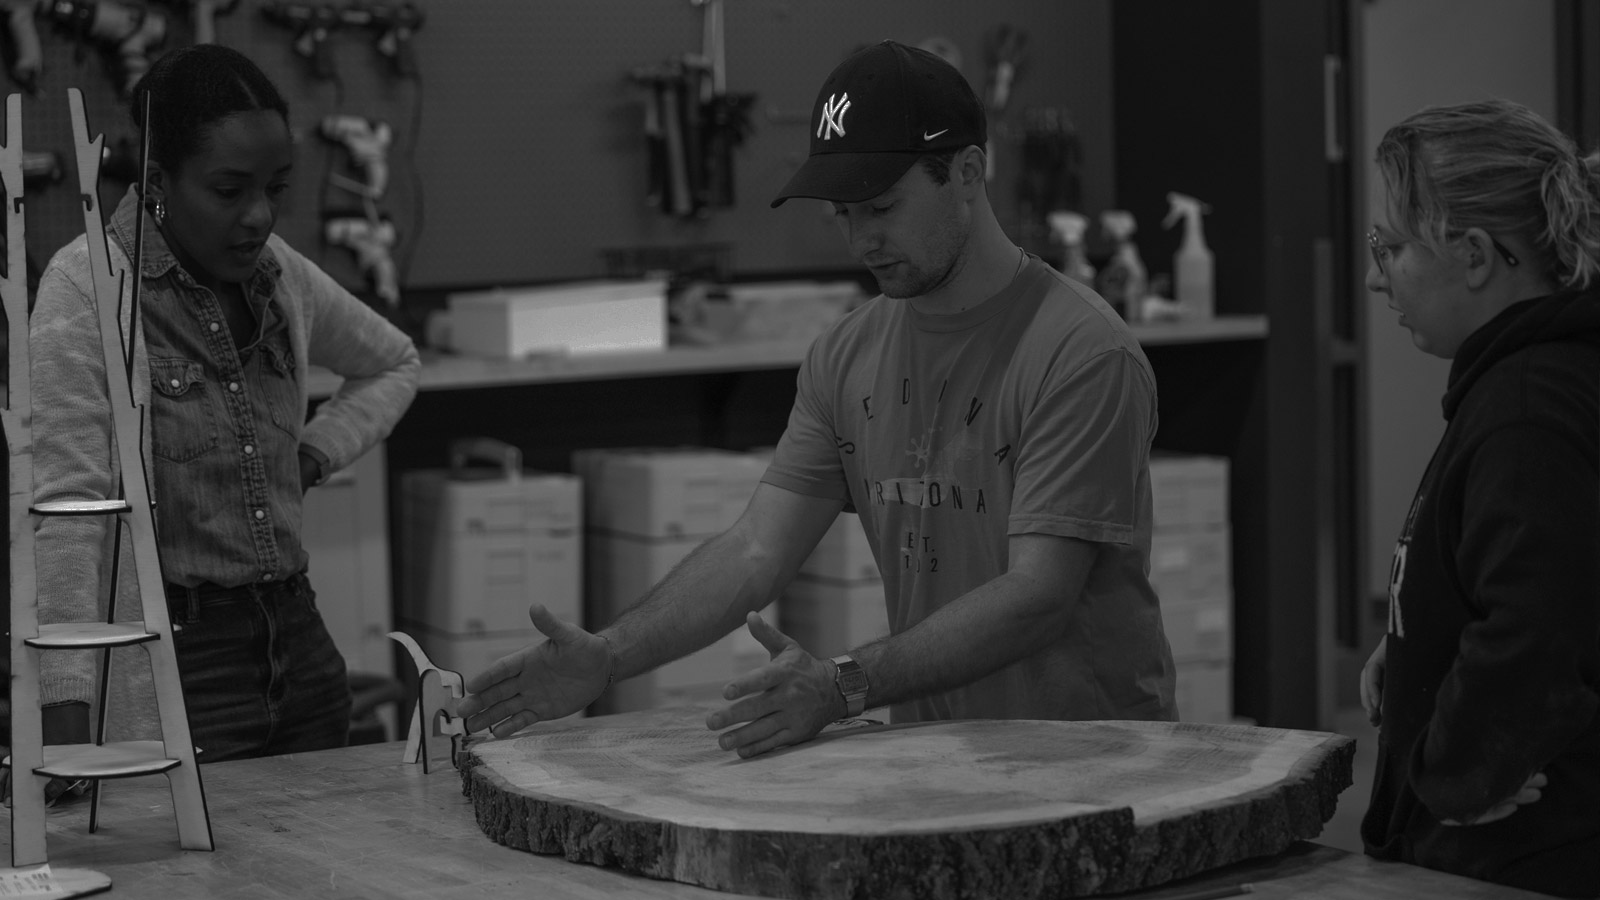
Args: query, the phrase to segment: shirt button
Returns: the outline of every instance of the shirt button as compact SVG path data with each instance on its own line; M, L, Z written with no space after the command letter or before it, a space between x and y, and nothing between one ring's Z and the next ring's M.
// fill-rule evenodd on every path
M247 455L253 455L254 451L253 445L247 445L249 444L243 446L243 452Z
M220 331L220 324L216 322L212 322L209 326L210 331L214 333Z
M229 391L237 393L240 389L239 383L235 382L230 382L228 386Z
M177 379L172 379L170 382L170 386L175 389L180 387L180 381Z
M258 509L254 511L254 516L257 520L261 520L265 518L265 514L263 510Z

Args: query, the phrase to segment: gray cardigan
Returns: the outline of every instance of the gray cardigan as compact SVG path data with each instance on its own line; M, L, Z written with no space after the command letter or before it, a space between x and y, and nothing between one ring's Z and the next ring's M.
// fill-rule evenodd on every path
M302 404L306 404L309 366L322 366L344 377L342 385L305 426L300 442L328 459L330 473L348 464L385 437L414 399L421 359L410 339L274 234L266 250L282 268L275 294L287 320ZM42 274L30 323L33 387L35 500L108 498L118 478L87 239L81 236L56 253ZM41 622L103 619L112 530L100 517L48 517L37 521L36 558ZM150 739L158 736L148 662L140 649L116 650L107 740ZM41 702L95 699L98 652L52 651L41 655ZM128 226L132 191L121 203L106 240L113 269L130 270ZM143 339L134 346L133 395L137 404L148 404L151 384ZM118 597L138 596L131 565L123 566ZM124 278L121 316L125 335L132 278ZM119 602L119 618L142 618L133 603ZM145 429L143 454L150 459L149 430ZM131 546L124 540L123 560L132 560ZM146 280L144 292L160 289L160 283ZM146 231L147 264L153 235ZM159 485L151 484L152 496L159 502Z

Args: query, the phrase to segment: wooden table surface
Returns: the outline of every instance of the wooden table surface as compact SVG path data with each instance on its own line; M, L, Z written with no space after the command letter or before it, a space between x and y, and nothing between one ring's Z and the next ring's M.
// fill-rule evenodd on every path
M601 900L605 898L720 900L742 896L650 879L503 847L486 838L474 821L457 772L449 768L424 776L420 766L401 763L402 743L392 743L202 766L202 774L217 849L213 853L180 850L165 778L158 776L107 783L98 834L87 833L87 801L50 811L47 840L51 865L101 871L112 878L110 897L173 900L225 897L235 900L356 898ZM1541 896L1400 864L1386 863L1303 841L1279 856L1246 862L1124 898L1173 898L1203 888L1251 882L1260 900L1408 900L1431 897L1459 900L1511 900ZM9 843L9 816L0 830Z

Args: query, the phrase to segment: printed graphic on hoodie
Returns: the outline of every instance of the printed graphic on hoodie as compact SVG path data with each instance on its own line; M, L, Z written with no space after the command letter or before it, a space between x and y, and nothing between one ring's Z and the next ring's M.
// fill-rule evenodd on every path
M1413 529L1419 508L1426 495L1419 491L1410 507L1392 559L1388 593L1389 599L1389 616L1388 631L1401 638L1405 637L1404 616L1401 602L1401 598L1408 553L1412 541Z

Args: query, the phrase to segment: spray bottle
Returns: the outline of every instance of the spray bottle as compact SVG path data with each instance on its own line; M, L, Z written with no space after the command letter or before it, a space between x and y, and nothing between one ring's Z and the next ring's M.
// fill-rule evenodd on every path
M1065 275L1092 287L1095 281L1096 271L1088 261L1084 246L1084 237L1089 221L1081 214L1069 211L1055 211L1048 214L1047 218L1053 237L1061 242L1064 247L1060 270Z
M1124 210L1104 210L1101 215L1101 227L1116 244L1111 258L1099 272L1096 287L1102 297L1130 323L1140 321L1148 282L1146 269L1131 238L1136 229L1136 222L1131 212Z
M1170 209L1162 225L1171 228L1181 217L1185 222L1185 233L1181 244L1174 256L1175 299L1186 318L1209 319L1214 315L1213 271L1214 267L1213 253L1205 245L1201 215L1210 212L1210 207L1194 198L1180 193L1173 192L1168 194Z

